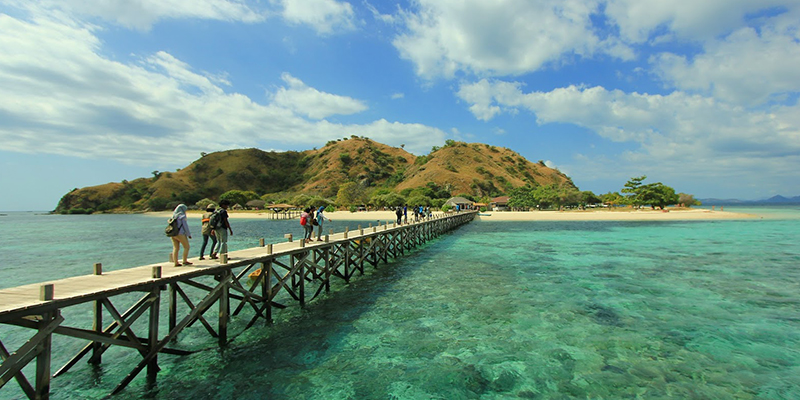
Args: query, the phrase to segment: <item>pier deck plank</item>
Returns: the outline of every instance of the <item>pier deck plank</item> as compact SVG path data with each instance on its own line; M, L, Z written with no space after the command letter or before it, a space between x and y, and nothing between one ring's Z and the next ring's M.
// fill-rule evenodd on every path
M61 307L61 303L71 303L86 301L87 297L105 297L111 293L124 292L139 286L159 281L167 282L177 277L195 274L202 269L216 268L223 269L251 264L271 256L278 257L294 252L302 251L299 240L290 242L273 243L273 253L269 254L266 247L257 247L229 252L229 264L221 264L218 260L189 258L193 265L176 267L170 262L157 263L136 267L110 271L104 271L102 275L86 275L14 287L0 290L0 317L9 313L34 308L46 303L55 303L54 306ZM361 236L358 231L350 231L346 240L343 233L337 233L329 237L329 243L321 242L306 243L307 248L318 246L331 245L335 242L356 239ZM46 284L53 284L55 288L54 301L40 301L40 287ZM162 276L159 280L152 278L152 268L156 266L162 266ZM364 228L364 237L373 235L372 229ZM388 230L382 225L377 228L377 233ZM401 228L389 226L389 231Z

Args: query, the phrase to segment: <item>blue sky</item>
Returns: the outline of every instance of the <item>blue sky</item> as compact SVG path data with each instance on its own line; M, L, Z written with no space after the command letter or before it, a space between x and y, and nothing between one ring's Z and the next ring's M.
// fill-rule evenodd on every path
M149 176L153 170L170 171L186 166L204 152L253 147L277 151L319 148L330 140L357 134L422 155L449 139L509 147L534 162L542 160L568 174L579 187L599 194L619 190L629 178L642 175L698 197L760 199L775 195L800 196L800 3L793 0L421 0L395 2L367 0L0 0L0 199L0 210L53 210L61 196L74 188Z

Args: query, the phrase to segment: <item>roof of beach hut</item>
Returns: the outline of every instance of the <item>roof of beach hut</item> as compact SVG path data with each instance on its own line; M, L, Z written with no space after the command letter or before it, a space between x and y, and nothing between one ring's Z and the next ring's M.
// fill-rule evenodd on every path
M291 209L298 208L297 206L289 204L284 203L281 203L277 204L271 204L267 206L265 206L269 208L272 209L278 208L276 209Z
M470 200L463 197L459 197L457 196L449 199L444 203L450 205L463 204L467 204L472 205L474 202Z

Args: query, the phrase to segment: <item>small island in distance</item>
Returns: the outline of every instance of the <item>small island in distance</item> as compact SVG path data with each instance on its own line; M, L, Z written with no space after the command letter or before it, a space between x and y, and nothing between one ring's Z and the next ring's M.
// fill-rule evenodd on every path
M392 147L364 137L352 137L329 141L323 148L301 151L269 152L253 148L204 153L189 165L174 172L153 171L153 176L75 189L64 195L53 212L61 214L126 213L170 210L181 202L194 208L226 198L243 207L263 208L267 204L286 203L296 205L334 205L346 209L360 206L389 207L406 204L428 206L438 209L452 196L465 197L480 204L488 204L493 198L510 196L509 206L518 210L580 208L594 204L663 207L668 205L743 204L751 202L735 200L706 199L696 200L692 195L680 193L661 183L644 183L646 176L631 178L619 192L597 195L589 191L581 191L566 174L545 165L544 161L532 162L511 149L484 144L447 140L443 146L434 146L428 155L415 156L401 147ZM792 198L775 196L764 203L800 203L800 196Z

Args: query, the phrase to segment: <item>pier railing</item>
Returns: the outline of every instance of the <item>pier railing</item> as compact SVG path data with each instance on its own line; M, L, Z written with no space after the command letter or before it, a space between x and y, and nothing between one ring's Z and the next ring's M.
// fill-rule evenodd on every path
M332 278L348 282L357 274L363 274L367 266L374 267L400 257L427 241L471 221L476 212L463 212L398 226L389 223L326 235L323 242L292 241L290 234L287 242L266 245L262 239L259 247L231 252L220 260L200 261L190 266L177 267L157 264L103 273L101 264L94 264L94 274L0 290L0 392L12 380L16 380L27 397L32 399L49 398L51 378L65 374L83 358L93 364L100 364L104 353L113 346L140 353L141 359L113 390L112 395L121 391L145 369L148 382L154 382L158 371L158 355L186 355L192 352L180 349L179 334L198 323L223 347L229 342L229 325L233 317L245 329L251 328L260 320L270 324L273 320L273 312L295 302L302 306L330 289ZM85 340L88 344L53 374L51 364L54 333ZM14 351L7 351L2 327L15 326L29 329L32 336ZM92 319L67 320L63 309L88 303L93 307ZM122 313L112 301L125 296L139 298ZM30 382L22 369L30 364L35 366L34 384ZM162 302L166 304L166 322L162 314ZM160 331L160 326L167 326L166 333Z

